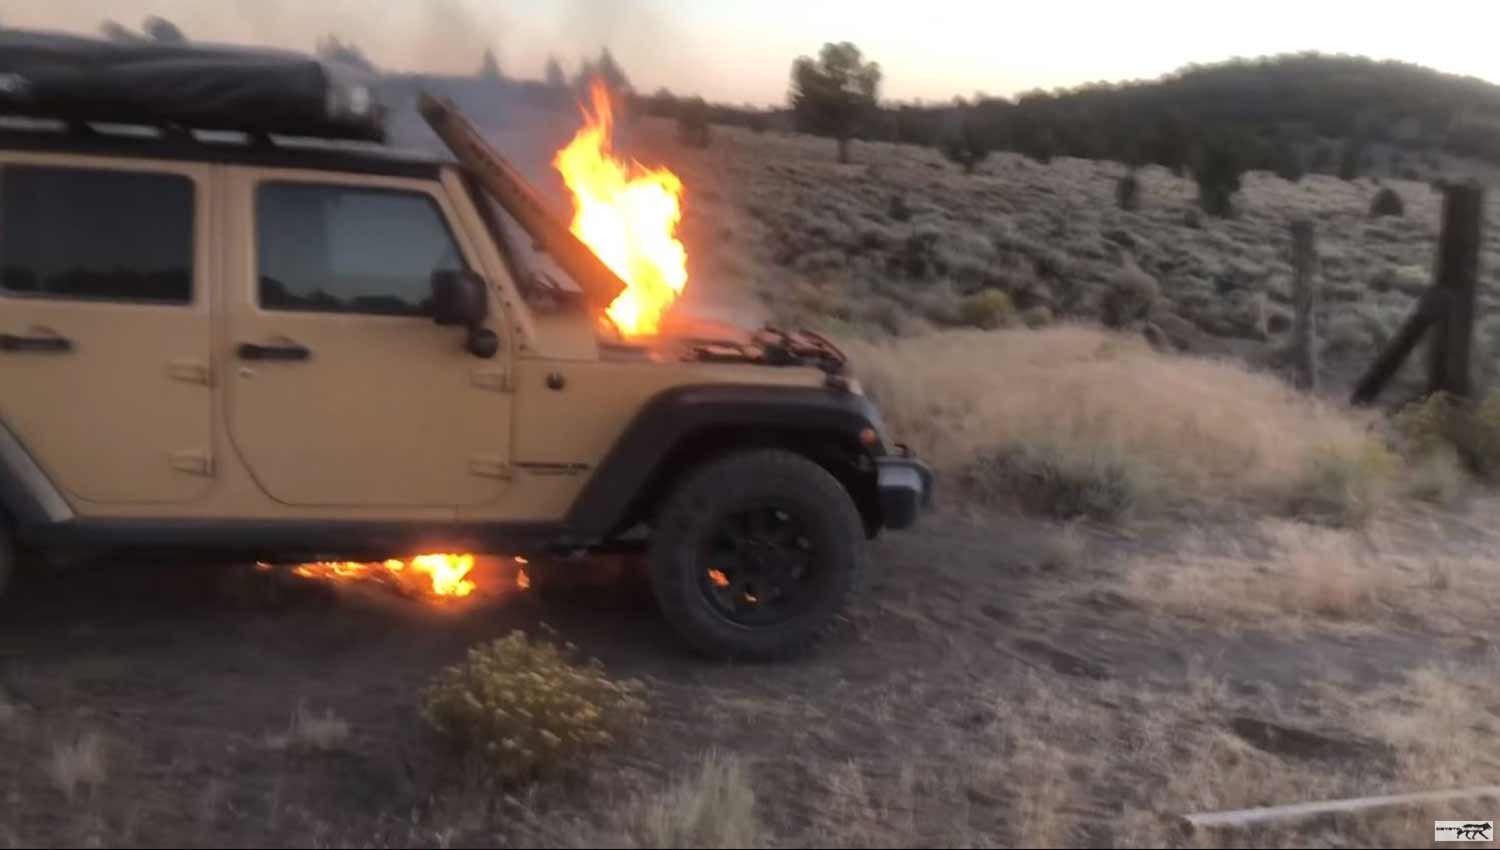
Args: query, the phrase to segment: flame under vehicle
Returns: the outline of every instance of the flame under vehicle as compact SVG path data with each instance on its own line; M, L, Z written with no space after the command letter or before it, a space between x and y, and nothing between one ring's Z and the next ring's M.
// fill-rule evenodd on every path
M538 558L622 549L644 553L661 611L690 646L710 656L758 659L791 656L824 634L861 580L868 538L912 524L931 499L932 471L893 440L836 347L806 331L622 334L603 316L627 284L543 205L534 191L449 102L423 97L421 111L452 157L407 154L386 146L368 80L300 54L222 47L113 44L62 35L0 31L0 533L0 585L18 557L165 557L189 561L401 558L432 551L490 552ZM517 230L577 288L546 283L518 249Z

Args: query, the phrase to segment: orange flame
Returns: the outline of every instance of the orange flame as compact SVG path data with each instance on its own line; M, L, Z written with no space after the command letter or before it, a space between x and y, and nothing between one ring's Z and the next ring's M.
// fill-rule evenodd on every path
M662 316L687 285L686 250L675 234L681 215L682 183L669 169L649 169L633 161L627 164L612 154L612 115L609 92L597 79L591 86L593 113L581 107L585 124L552 162L573 194L575 212L570 230L628 285L605 311L625 336L649 335L658 332Z
M317 579L360 579L393 580L403 585L410 581L419 589L433 596L447 598L460 598L469 596L475 589L475 583L467 578L474 566L474 555L427 554L414 557L409 563L398 559L388 559L379 563L353 562L315 562L298 565L293 571L298 576ZM408 565L413 569L407 573Z

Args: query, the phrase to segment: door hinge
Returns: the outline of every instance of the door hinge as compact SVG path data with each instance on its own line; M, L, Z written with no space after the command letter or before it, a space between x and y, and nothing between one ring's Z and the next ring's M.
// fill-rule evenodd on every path
M170 466L175 470L196 475L209 476L213 475L213 458L209 453L195 450L185 450L172 453L170 457Z
M168 376L174 380L207 386L211 386L211 372L209 366L201 361L193 360L179 360L169 362L167 366Z
M500 458L489 456L471 458L469 467L472 474L481 477L509 480L512 476L512 467Z
M513 387L509 370L485 370L472 373L471 384L475 387L500 392L513 392Z

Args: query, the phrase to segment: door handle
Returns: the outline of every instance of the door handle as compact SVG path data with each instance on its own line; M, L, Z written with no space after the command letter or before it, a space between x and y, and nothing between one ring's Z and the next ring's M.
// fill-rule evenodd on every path
M73 344L70 339L59 336L25 336L6 333L0 335L0 351L13 352L46 352L61 353L73 350Z
M311 351L306 347L295 343L275 345L263 345L245 342L238 345L237 354L241 359L250 360L304 361L311 358Z

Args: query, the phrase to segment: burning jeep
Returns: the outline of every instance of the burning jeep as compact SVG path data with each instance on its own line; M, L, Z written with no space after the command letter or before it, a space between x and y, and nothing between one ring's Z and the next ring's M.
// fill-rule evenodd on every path
M173 555L194 560L302 561L308 572L422 575L449 597L467 594L469 556L424 553L503 553L518 560L624 550L644 553L661 610L690 646L713 657L776 658L803 650L825 632L861 580L869 537L910 525L931 497L932 472L892 439L835 345L805 330L662 334L672 302L687 284L686 249L676 235L683 187L672 173L620 161L611 152L608 99L597 97L580 133L554 160L575 200L567 226L450 102L424 96L419 108L453 158L415 156L381 145L381 116L367 83L348 70L293 53L191 45L132 45L8 30L0 38L0 206L0 579L18 552ZM572 287L535 272L514 247L517 226Z

